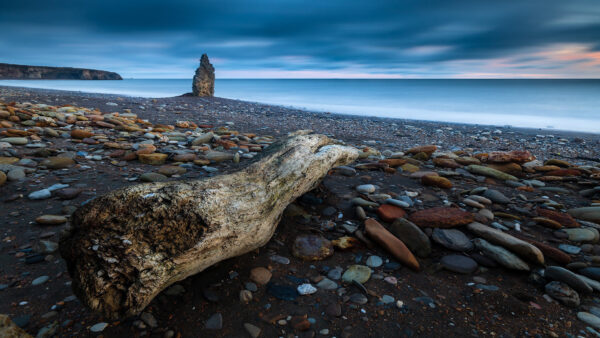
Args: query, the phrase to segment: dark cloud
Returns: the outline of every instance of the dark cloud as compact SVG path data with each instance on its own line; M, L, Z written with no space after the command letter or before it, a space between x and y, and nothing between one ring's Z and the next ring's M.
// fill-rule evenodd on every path
M578 53L589 54L600 50L600 4L595 0L515 0L496 2L461 0L364 1L332 0L318 2L262 0L258 1L236 0L221 1L163 0L96 1L66 0L19 0L0 3L0 49L0 62L84 66L116 70L127 76L181 76L193 69L199 55L205 51L214 59L218 70L228 72L255 70L342 72L447 76L479 71L497 59L510 59L512 69L552 70L588 64L595 69L600 58L593 55L582 55L579 62L566 62L541 53L570 46Z

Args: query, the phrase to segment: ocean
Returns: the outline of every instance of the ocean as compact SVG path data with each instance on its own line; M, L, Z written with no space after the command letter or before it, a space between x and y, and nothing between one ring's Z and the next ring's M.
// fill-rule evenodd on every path
M447 79L431 80L427 79L357 80L337 79L217 79L215 86L215 96L324 112L409 119L562 130L600 133L600 80L523 80L518 79L495 80ZM166 97L179 95L191 91L191 79L127 79L120 81L40 80L0 80L0 85L53 89L147 97Z

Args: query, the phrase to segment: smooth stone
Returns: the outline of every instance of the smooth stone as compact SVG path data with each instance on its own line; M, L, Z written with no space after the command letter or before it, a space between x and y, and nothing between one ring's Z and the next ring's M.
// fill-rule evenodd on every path
M23 169L19 168L15 168L15 169L10 170L6 176L9 181L18 181L24 179L26 176L25 172Z
M250 272L250 280L251 280L257 284L262 285L263 285L267 284L270 280L272 276L272 274L267 268L261 267L255 267L257 268L253 268Z
M49 280L49 276L41 276L33 280L31 284L34 286L40 285L48 281Z
M578 312L577 314L577 318L589 325L594 327L598 329L600 329L600 317L597 316L587 312Z
M341 278L343 271L344 270L340 267L336 267L328 272L327 276L331 279L334 280L338 280Z
M464 168L471 173L495 178L501 180L506 180L519 181L515 176L507 174L498 170L480 165L476 165L472 164Z
M350 296L350 301L357 304L362 305L366 304L368 302L368 298L364 295L361 293L355 293Z
M600 267L584 267L586 268L579 269L577 272L580 274L595 280L600 281Z
M49 157L43 160L39 165L44 166L50 169L62 169L67 168L75 164L74 160L67 157L58 156L54 157Z
M244 323L244 327L247 333L253 338L257 338L259 337L261 333L261 329L258 327L252 324L248 323Z
M41 216L40 216L35 219L38 224L49 225L57 225L62 224L67 222L67 218L65 216L57 215L43 215Z
M367 282L371 276L371 270L369 267L362 265L351 265L344 273L342 276L342 280L346 283L352 283L352 281L356 281L362 284Z
M168 180L167 176L164 175L159 173L149 172L145 173L140 176L140 180L144 182L163 182Z
M172 165L163 165L158 169L158 173L166 176L181 175L186 173L188 171L184 167Z
M322 260L334 254L332 242L319 235L300 235L296 237L292 249L293 255L298 258L309 261Z
M566 228L561 230L562 231L568 234L568 240L575 242L597 242L600 236L597 229L591 228Z
M328 278L324 278L316 284L317 287L321 289L328 290L333 290L338 288L338 286L335 282Z
M506 204L510 203L510 199L508 198L498 190L491 189L487 189L483 194L483 196L496 203L505 204Z
M593 289L585 282L572 272L568 270L558 266L550 266L545 269L544 276L549 279L559 281L567 284L571 287L578 291L582 292L589 293L593 292Z
M390 198L385 200L384 203L389 204L400 207L405 208L409 208L410 206L410 204L404 201Z
M0 139L0 142L6 142L12 145L24 145L28 143L28 139L25 137L6 137L8 138L4 138Z
M100 323L98 323L90 327L90 331L95 333L102 332L108 325L108 323L102 322Z
M218 330L222 329L223 323L223 319L221 313L217 313L213 315L205 322L205 328L209 330Z
M52 195L50 190L46 189L42 189L42 190L35 191L29 194L28 197L29 199L36 200L40 200L50 198L51 196Z
M74 188L65 188L56 191L56 194L60 199L67 200L73 199L77 197L82 191L82 189Z
M470 231L492 243L499 245L506 248L524 258L530 261L543 265L544 263L544 254L535 246L517 238L501 231L476 222L473 222L466 226Z
M221 162L225 161L232 160L234 156L232 153L223 152L215 151L209 151L205 156L205 158L211 161L216 162Z
M143 312L140 316L140 319L145 323L152 328L154 328L158 327L158 324L156 319L155 318L152 314L147 312Z
M379 204L374 202L368 201L359 197L358 197L351 199L352 204L355 205L363 207L371 207L375 208L379 206Z
M448 249L461 252L473 250L473 244L470 240L464 233L459 230L455 229L445 229L435 228L433 231L432 238L435 242L443 246Z
M514 254L507 250L502 247L493 245L481 238L477 238L472 241L478 249L482 251L485 255L491 258L503 266L511 269L529 271L530 269L528 265L518 257Z
M578 254L581 252L581 248L580 247L566 244L559 244L558 247L561 250L569 254L577 255Z
M306 284L302 284L297 287L297 290L300 295L309 295L314 293L317 292L317 288L316 288L312 285L308 283L304 283Z
M545 285L545 290L548 295L564 304L565 306L572 307L577 307L580 303L580 299L578 293L566 284L557 281L553 281Z
M380 267L383 263L383 260L378 256L369 256L366 261L366 265L372 268Z
M385 304L389 304L394 302L396 300L391 296L387 295L383 295L381 299L381 301Z
M600 206L594 206L590 207L586 207L570 209L567 212L572 216L583 220L600 224Z
M377 187L371 184L366 184L364 185L360 185L356 187L356 189L359 193L366 194L374 193Z
M420 269L419 263L412 253L401 240L396 237L386 229L379 223L373 219L370 218L364 221L365 227L365 231L369 237L370 237L398 260L407 266L416 271Z
M212 132L207 132L209 133L204 133L199 135L192 141L192 145L196 146L198 145L210 143L211 140L213 139L214 135Z
M426 257L430 255L431 251L431 244L429 238L418 226L406 219L402 218L397 218L389 228L389 231L398 238L413 252L420 257Z
M441 258L440 262L444 268L454 272L465 274L470 274L476 271L479 265L472 259L468 257L460 255L448 255Z
M457 208L447 207L435 207L433 208L424 209L413 213L408 217L410 221L422 228L428 227L435 228L452 228L471 223L475 219L472 213Z

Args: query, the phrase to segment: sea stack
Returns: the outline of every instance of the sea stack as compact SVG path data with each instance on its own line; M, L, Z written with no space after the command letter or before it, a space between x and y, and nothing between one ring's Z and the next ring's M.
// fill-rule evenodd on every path
M200 65L197 69L194 76L193 81L193 96L214 96L214 83L215 79L214 68L212 64L211 64L207 55L203 54L200 60Z

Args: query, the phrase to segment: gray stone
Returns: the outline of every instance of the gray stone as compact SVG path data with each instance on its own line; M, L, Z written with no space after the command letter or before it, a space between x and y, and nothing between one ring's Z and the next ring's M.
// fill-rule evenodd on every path
M29 194L28 197L29 199L36 200L46 199L51 197L51 193L50 190L46 189L42 189L42 190L35 191Z
M459 230L455 229L447 229L435 228L433 231L432 238L435 242L443 246L448 249L461 252L473 250L473 244L470 240L464 233Z
M344 273L342 276L342 280L347 283L352 283L353 279L354 280L362 284L366 283L369 279L371 275L371 270L369 267L362 265L351 265Z
M401 218L397 218L392 224L389 229L392 234L398 238L415 254L420 257L426 257L430 255L431 251L431 244L429 239L425 233L417 226L408 220Z
M356 187L356 189L359 193L366 194L374 193L377 187L371 184L366 184L364 185L360 185Z
M550 266L546 268L544 275L547 279L559 281L567 284L576 290L582 292L590 293L594 291L590 286L575 274L567 269L557 266Z
M366 261L366 265L372 268L380 267L383 263L383 260L378 256L369 256Z
M545 285L545 290L548 295L564 304L569 307L577 307L580 303L580 299L578 293L566 284L557 281L553 281Z
M575 255L580 253L581 252L581 248L580 247L566 244L559 244L558 248L566 253Z
M316 284L317 287L321 289L328 290L333 290L338 288L338 284L328 278L324 278Z
M577 318L589 325L595 328L600 329L600 317L597 316L587 312L578 312L577 314Z
M32 281L32 285L35 286L40 285L48 281L49 279L49 277L47 276L40 276Z
M14 169L9 171L7 175L7 179L10 181L17 181L25 178L26 176L25 171L21 168L16 168Z
M350 301L357 304L362 305L366 304L368 302L368 298L364 295L360 293L355 293L350 296Z
M144 182L163 182L168 180L168 179L165 175L157 173L151 172L147 172L149 173L145 173L140 176L140 180Z
M470 274L474 272L478 268L478 264L472 259L468 257L460 255L449 255L442 257L440 262L444 268L451 271L464 274Z
M211 330L218 330L222 329L223 321L223 319L221 313L217 313L213 315L205 322L205 328Z
M483 196L496 203L505 204L510 203L510 199L503 195L500 191L492 189L487 189L483 194Z
M157 321L154 316L150 313L146 312L144 312L140 315L140 319L146 323L146 324L152 328L154 328L158 327L158 325Z
M256 338L260 336L261 330L260 328L252 324L248 323L244 323L244 327L247 332L252 338Z
M102 332L108 325L108 323L103 322L93 325L90 329L90 331L95 333Z
M518 257L514 254L507 250L499 246L495 246L484 240L479 238L473 239L473 242L478 249L482 251L485 255L491 258L504 267L512 269L519 270L529 271L530 269L528 265Z

